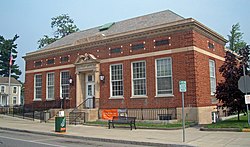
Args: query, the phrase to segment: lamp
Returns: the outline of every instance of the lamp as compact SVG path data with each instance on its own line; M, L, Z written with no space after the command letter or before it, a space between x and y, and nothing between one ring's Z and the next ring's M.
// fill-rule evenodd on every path
M73 79L70 77L68 81L70 85L71 84L73 83Z
M99 77L100 79L100 81L104 82L105 78L105 76L101 73Z

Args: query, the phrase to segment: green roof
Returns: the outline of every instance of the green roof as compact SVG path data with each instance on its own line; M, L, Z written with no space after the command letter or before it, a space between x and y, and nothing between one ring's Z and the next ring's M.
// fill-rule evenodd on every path
M108 23L103 25L99 28L99 32L100 31L108 30L111 26L115 24L113 21L112 23Z

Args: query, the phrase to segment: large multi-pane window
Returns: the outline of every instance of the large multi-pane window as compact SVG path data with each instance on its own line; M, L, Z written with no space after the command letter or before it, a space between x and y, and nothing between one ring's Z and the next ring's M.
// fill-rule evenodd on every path
M34 83L35 81L34 86L34 97L35 95L34 100L41 100L42 96L42 75L40 74L36 74L34 77Z
M47 92L46 90L47 95L47 99L54 99L54 73L47 73L47 82L46 87L47 85Z
M111 96L115 97L116 96L123 96L123 68L122 64L115 64L117 65L112 65L110 66L111 80Z
M145 61L141 61L139 62L133 62L132 65L132 78L133 86L132 93L133 91L133 96L146 96L146 65Z
M214 95L216 91L216 81L215 68L215 64L214 60L209 60L209 67L210 71L209 69L210 73L210 83L211 95Z
M172 94L173 93L172 82L172 63L171 58L164 58L160 59L157 59L156 62L156 78L157 92L157 96L166 95Z
M60 86L61 84L60 90L60 94L61 98L69 98L69 77L70 79L69 71L62 71L61 74L61 82Z

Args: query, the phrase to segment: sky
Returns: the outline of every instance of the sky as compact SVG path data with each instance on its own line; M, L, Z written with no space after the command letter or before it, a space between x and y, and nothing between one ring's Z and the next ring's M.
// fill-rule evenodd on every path
M1 0L0 7L0 35L7 39L13 38L15 34L20 36L16 42L17 44L18 57L16 62L19 66L22 72L20 79L23 83L25 79L25 62L22 57L28 53L37 50L38 45L37 41L45 35L53 36L53 31L50 26L51 18L64 14L68 14L72 18L79 29L83 30L102 25L110 22L114 22L165 10L170 10L186 18L193 18L215 31L227 39L227 37L233 24L239 23L241 30L244 34L242 39L250 45L250 1L248 0L170 0L122 0L124 1L116 0Z

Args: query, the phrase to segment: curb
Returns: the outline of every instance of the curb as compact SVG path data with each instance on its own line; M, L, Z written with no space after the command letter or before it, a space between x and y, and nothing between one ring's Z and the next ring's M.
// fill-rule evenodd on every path
M206 128L202 127L201 126L200 131L221 131L234 132L242 132L242 129L238 128ZM248 129L249 131L250 133L250 129Z
M0 127L0 130L14 131L28 133L51 136L62 137L76 139L81 139L94 141L105 142L119 143L126 144L138 145L147 146L152 146L169 147L192 147L192 146L184 144L183 145L179 144L168 144L158 143L144 142L134 141L122 140L110 139L102 138L88 137L72 135L68 135L63 133L49 133L36 131L24 130L9 128Z

